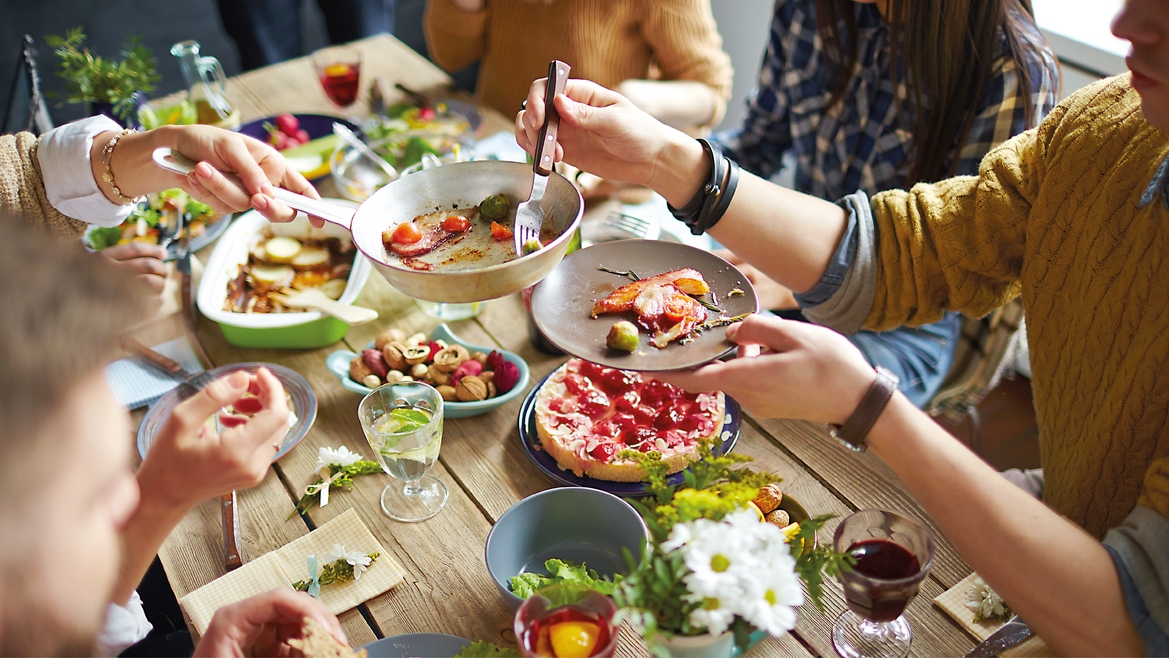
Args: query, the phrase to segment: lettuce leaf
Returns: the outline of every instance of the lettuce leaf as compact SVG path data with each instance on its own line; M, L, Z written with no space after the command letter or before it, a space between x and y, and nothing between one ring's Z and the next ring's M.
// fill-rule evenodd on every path
M102 250L117 245L120 241L124 232L121 227L115 227L103 228L99 227L91 230L88 235L88 241L91 248L95 250Z
M595 570L588 569L586 565L569 562L553 558L544 563L549 576L530 572L519 574L509 580L509 585L513 593L520 598L526 599L540 589L552 585L566 583L574 583L588 587L608 596L612 594L614 588L623 578L618 574L612 580L603 579Z

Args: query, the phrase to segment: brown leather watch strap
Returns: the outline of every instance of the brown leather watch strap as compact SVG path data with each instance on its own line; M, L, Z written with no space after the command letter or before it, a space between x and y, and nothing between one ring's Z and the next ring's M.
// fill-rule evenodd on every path
M877 377L855 410L843 425L829 425L830 433L846 447L857 452L864 452L867 448L865 438L897 389L899 381L896 375L881 367L876 368Z

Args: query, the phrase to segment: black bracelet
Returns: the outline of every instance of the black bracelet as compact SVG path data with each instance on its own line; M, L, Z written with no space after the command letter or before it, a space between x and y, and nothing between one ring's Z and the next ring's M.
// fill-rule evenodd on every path
M729 207L736 190L739 179L740 169L735 161L723 156L728 165L728 173L721 193L717 198L717 202L709 212L700 217L699 226L691 229L693 233L696 228L702 229L694 235L699 235L708 231L718 223Z
M721 191L721 187L725 173L725 160L719 147L704 139L698 139L704 150L711 158L711 169L707 181L701 186L692 199L680 209L668 205L669 210L675 218L684 223L694 231L703 213L713 202Z

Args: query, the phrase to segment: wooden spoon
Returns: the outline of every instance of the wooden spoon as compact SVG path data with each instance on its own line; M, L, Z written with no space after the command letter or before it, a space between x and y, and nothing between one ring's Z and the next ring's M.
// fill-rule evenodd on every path
M300 291L291 291L286 294L273 295L274 299L287 306L317 310L354 326L366 323L378 318L378 314L376 310L364 307L342 304L330 298L317 288Z

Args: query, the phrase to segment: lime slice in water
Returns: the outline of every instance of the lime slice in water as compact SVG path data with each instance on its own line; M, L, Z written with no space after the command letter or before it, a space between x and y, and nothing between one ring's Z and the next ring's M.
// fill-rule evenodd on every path
M408 433L420 429L430 421L430 417L424 412L408 408L398 408L390 412L378 429L381 433L394 434Z

